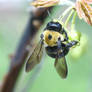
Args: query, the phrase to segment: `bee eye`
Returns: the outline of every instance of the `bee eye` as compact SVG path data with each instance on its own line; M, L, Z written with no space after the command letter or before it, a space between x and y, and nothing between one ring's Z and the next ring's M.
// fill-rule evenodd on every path
M60 36L58 39L59 40L61 40Z
M49 34L48 37L49 41L50 40L52 39L52 35Z

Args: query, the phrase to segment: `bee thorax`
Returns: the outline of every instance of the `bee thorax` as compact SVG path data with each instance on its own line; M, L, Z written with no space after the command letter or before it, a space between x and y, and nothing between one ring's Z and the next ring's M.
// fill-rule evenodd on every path
M43 40L44 40L44 44L47 46L52 46L50 47L57 46L57 43L60 38L61 41L64 40L64 37L58 32L53 31L45 30L43 34L44 35Z

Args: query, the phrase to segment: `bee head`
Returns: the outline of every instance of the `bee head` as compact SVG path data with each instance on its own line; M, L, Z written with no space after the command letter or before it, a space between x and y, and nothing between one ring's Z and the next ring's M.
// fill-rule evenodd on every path
M62 28L62 25L58 22L56 22L52 21L48 23L45 29L46 30L50 30L58 32L60 32Z
M50 47L57 46L57 42L60 40L61 41L65 40L64 39L63 35L62 35L58 32L46 30L46 31L43 32L43 40L47 47L48 46L52 46Z

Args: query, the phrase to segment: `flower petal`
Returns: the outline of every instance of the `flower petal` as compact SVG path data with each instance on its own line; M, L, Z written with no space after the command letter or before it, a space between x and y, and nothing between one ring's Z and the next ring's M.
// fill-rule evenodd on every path
M88 24L92 25L92 8L85 2L80 4L82 5L81 6L83 11L85 15L84 19Z
M81 8L81 5L79 1L77 1L76 4L76 10L80 19L82 19L82 18L83 14L82 16L83 12Z
M92 25L92 7L86 2L84 1L86 0L80 0L82 1L77 1L76 4L76 10L78 14L79 18L83 19L82 18L89 24Z
M60 0L37 0L31 3L31 4L36 7L38 8L45 7L50 7L58 4Z
M88 4L92 4L92 0L86 0L84 1L88 3Z

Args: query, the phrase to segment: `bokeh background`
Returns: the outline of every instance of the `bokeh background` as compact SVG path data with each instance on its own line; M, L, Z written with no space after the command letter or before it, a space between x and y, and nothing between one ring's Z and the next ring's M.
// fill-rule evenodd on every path
M14 92L92 92L92 27L85 23L84 21L80 20L77 17L76 22L76 29L87 36L88 37L82 41L84 41L85 43L86 39L88 40L87 41L82 51L84 52L77 58L73 58L69 53L66 57L69 72L67 78L65 79L61 79L59 75L57 73L54 67L54 59L52 59L46 55L45 59L44 57L42 63L35 68L32 72L26 73L25 70L25 64L20 75L17 82ZM29 14L28 9L29 11L29 5L28 1L18 0L4 0L2 1L0 0L0 84L3 80L5 75L8 71L10 63L10 56L14 54L20 41L20 39L23 33L27 23L30 15ZM53 9L53 13L51 16L54 18L58 18L60 13L61 9L63 10L63 8L58 6ZM42 31L42 30L46 24L50 19L49 16L40 30L41 33Z

